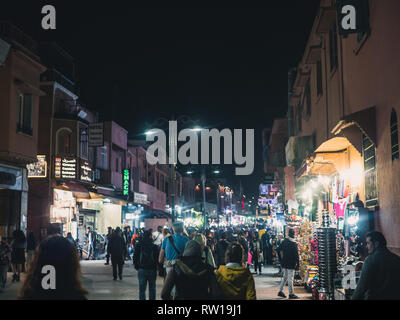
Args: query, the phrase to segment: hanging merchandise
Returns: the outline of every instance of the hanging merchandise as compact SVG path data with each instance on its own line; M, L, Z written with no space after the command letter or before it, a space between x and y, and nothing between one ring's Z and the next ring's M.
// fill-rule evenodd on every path
M346 206L347 208L348 198L343 198L345 199L339 199L337 203L334 204L334 210L338 219L340 218L344 218L345 214Z

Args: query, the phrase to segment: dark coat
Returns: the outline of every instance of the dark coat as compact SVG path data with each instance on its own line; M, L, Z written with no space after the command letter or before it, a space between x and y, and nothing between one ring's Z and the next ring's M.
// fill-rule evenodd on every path
M219 240L216 246L216 249L215 260L217 266L224 265L225 265L225 254L227 249L229 245L229 242L226 240Z
M158 264L158 254L159 250L158 246L154 245L152 241L150 240L143 240L138 243L137 244L135 248L133 259L134 266L136 270L140 269L153 270L151 269L157 270ZM141 254L142 251L146 251L153 256L154 263L151 267L146 265L146 266L142 264L140 260Z
M277 250L277 251L280 256L280 261L282 268L289 269L297 269L299 265L299 263L298 246L296 242L287 238L283 240L283 241Z
M361 276L358 282L356 290L352 298L354 300L400 300L400 257L392 253L386 248L377 248L365 261L362 270Z
M125 248L125 242L122 236L115 232L111 235L110 239L109 244L110 251L109 251L112 257L115 258L123 257Z

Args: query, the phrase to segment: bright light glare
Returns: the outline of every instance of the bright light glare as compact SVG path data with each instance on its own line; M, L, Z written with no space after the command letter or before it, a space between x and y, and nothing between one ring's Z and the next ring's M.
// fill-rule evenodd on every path
M357 224L359 220L358 216L352 216L348 218L348 224L353 226Z

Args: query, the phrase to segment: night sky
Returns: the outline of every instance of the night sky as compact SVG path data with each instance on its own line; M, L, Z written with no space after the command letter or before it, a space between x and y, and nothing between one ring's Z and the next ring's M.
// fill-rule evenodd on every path
M319 2L315 0L264 1L265 7L186 7L137 7L134 1L65 1L6 1L1 1L0 18L14 23L37 41L55 41L75 58L77 79L81 92L81 98L89 108L100 112L102 119L115 121L128 130L133 139L147 129L145 123L154 121L161 116L168 118L172 115L189 115L202 126L210 128L256 128L255 155L256 161L253 175L241 178L245 193L256 195L263 176L261 129L271 126L274 118L285 116L287 108L287 73L290 68L297 66L302 56ZM41 29L41 7L46 4L55 5L57 12L57 30L47 31ZM221 166L224 175L230 177L231 184L237 184L238 178L233 177L231 166Z

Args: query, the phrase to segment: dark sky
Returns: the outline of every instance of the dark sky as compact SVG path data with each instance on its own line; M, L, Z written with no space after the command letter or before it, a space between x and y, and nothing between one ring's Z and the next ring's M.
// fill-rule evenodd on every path
M272 125L273 118L285 116L287 108L287 71L299 63L315 16L319 0L264 1L264 7L156 7L137 7L134 1L18 1L2 1L0 8L0 18L14 23L38 41L55 41L75 58L78 81L81 89L81 97L91 109L99 111L103 119L113 119L129 131L131 135L142 133L146 128L145 123L153 121L162 116L167 117L184 114L189 115L201 125L210 128L256 128L256 167L253 175L241 178L246 193L257 193L259 183L263 177L262 162L261 129ZM46 4L53 4L57 11L57 31L46 31L41 29L41 7ZM221 166L225 176L232 177L232 167ZM239 181L233 178L232 183Z

